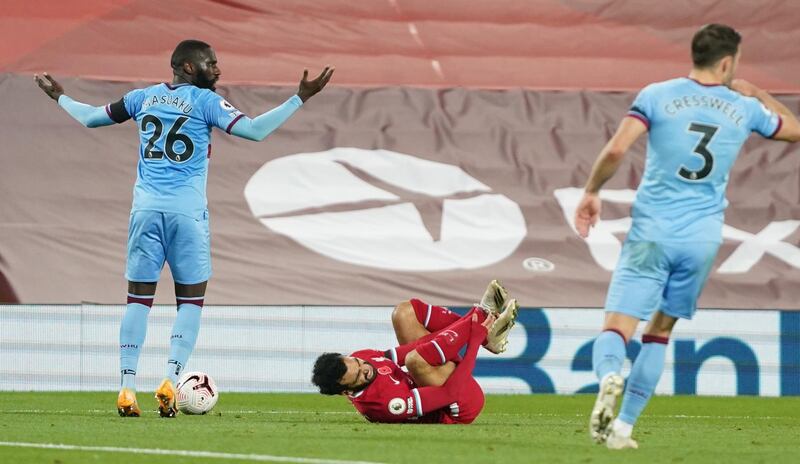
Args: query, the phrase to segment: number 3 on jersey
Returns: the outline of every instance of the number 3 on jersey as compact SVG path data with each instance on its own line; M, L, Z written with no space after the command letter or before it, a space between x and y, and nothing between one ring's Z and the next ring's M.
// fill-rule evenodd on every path
M166 138L165 147L166 155L170 160L181 163L187 161L192 157L194 150L194 145L191 139L187 135L178 133L179 130L189 118L184 116L178 118L169 130ZM158 117L151 115L146 115L141 122L141 131L146 132L151 124L154 129L152 136L149 139L144 151L144 157L146 160L155 159L162 159L164 155L163 151L153 149L161 136L163 131L164 125ZM183 144L183 150L179 153L175 150L177 141Z
M715 126L692 122L687 131L702 133L702 137L694 149L694 153L702 157L704 161L703 165L699 170L693 171L688 169L684 166L681 166L678 172L679 176L687 180L694 181L700 180L708 176L712 170L714 162L714 158L713 153L707 148L709 144L719 128Z

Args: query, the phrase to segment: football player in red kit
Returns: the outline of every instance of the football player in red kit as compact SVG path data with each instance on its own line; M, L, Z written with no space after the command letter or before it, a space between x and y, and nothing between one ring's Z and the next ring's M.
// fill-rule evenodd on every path
M367 349L357 351L348 356L337 353L325 353L318 358L313 369L312 382L319 387L321 393L329 395L344 394L366 419L372 422L394 423L401 422L424 423L469 424L478 416L484 406L484 394L472 375L478 350L482 346L495 354L505 351L509 332L515 321L519 306L515 299L509 299L506 290L496 281L491 281L480 303L462 317L443 307L436 306L414 299L399 304L391 315L397 338L401 345L386 351ZM466 351L463 358L458 354L465 345Z

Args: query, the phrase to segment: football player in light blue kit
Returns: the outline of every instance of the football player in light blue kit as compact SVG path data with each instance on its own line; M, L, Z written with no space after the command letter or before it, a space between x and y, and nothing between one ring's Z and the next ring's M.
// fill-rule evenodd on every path
M712 24L699 29L692 41L693 68L688 77L651 84L639 93L615 134L598 156L575 215L575 228L584 239L601 215L600 188L617 170L625 153L638 137L648 132L646 165L632 209L632 223L611 281L605 306L606 314L603 330L593 345L593 366L601 387L590 418L590 432L593 439L611 449L637 448L637 444L631 437L633 426L654 391L663 370L666 346L677 318L691 319L721 242L724 210L727 205L725 193L730 171L742 146L753 131L766 138L790 141L800 141L800 123L788 109L765 92L744 81L732 79L739 60L740 35L728 26ZM625 384L620 372L626 355L626 345L634 333L640 320L649 320L642 338L642 348L632 367L618 417L614 420L614 409Z
M335 70L327 66L316 79L309 81L305 70L297 94L276 108L251 120L214 92L220 72L214 51L208 44L195 40L186 40L177 45L171 57L173 81L130 91L119 101L97 108L75 101L65 95L62 86L47 74L34 77L39 86L70 115L86 127L101 127L133 119L139 128L140 142L137 180L135 184L129 230L126 275L128 282L127 307L120 328L121 391L118 396L117 407L120 416L137 417L141 414L135 395L135 375L141 348L145 338L148 316L164 262L168 262L174 280L178 311L173 328L165 377L155 393L161 417L174 417L177 412L175 401L175 384L195 345L207 282L211 275L210 244L206 190L208 167L211 150L210 138L212 126L243 138L260 141L280 126L309 98L323 89Z

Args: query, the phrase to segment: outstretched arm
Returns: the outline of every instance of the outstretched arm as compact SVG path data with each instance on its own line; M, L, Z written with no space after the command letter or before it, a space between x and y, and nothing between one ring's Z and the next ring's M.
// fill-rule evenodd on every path
M792 111L764 90L743 79L737 79L732 82L731 88L746 96L756 97L765 107L781 116L781 124L777 132L772 137L773 139L794 142L800 141L800 123Z
M250 140L257 141L261 141L284 123L298 109L302 106L303 102L296 94L281 105L252 119L244 115L241 115L231 123L232 126L229 132L234 135Z
M34 74L34 78L40 88L50 97L57 101L59 105L71 116L86 127L92 128L111 125L115 123L108 113L105 107L94 107L74 100L64 94L63 87L47 73L43 73L42 77Z
M253 119L243 115L231 122L228 132L234 135L251 140L258 141L262 140L279 127L306 101L324 88L332 76L335 69L331 67L326 67L315 80L307 81L308 69L304 70L297 94L293 96L281 105Z
M595 225L599 219L601 208L601 201L599 197L599 190L616 172L630 146L648 129L644 122L634 117L625 117L620 124L616 132L599 154L586 185L584 195L576 210L574 221L578 234L584 238L588 237L590 227Z

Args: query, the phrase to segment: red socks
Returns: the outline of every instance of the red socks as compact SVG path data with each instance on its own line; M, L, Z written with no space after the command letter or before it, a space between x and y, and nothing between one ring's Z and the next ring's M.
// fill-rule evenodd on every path
M474 309L448 326L437 332L432 333L412 343L397 348L398 362L402 351L403 360L408 352L415 349L425 361L434 366L442 365L447 362L459 359L459 352L467 343L471 334L471 318L474 313L478 313L479 321L483 321L486 316L482 310Z
M417 299L411 299L410 302L416 314L418 321L430 332L436 332L446 327L460 319L457 314L442 306L434 306Z

